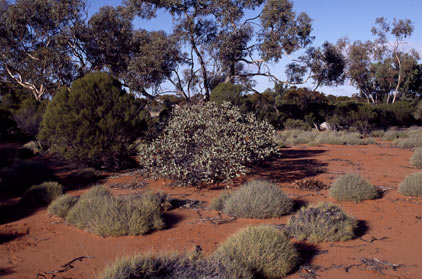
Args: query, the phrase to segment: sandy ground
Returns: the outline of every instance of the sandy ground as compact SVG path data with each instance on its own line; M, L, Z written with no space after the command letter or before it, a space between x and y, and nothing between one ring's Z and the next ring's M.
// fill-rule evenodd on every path
M296 243L304 260L301 266L287 278L361 278L422 278L422 198L408 198L397 193L398 184L409 174L418 171L408 164L412 151L393 148L387 143L381 142L375 145L361 146L325 146L313 147L300 146L282 149L282 157L276 161L255 169L249 176L240 178L230 187L234 188L244 181L259 178L276 182L297 204L316 203L327 201L340 205L346 213L361 220L357 239L345 242L311 244L303 242ZM165 213L166 229L135 237L105 238L71 227L58 218L48 216L45 208L33 212L23 211L16 205L17 199L2 200L2 205L10 215L2 217L0 228L0 278L18 279L25 278L44 278L96 278L104 267L120 257L141 253L161 253L192 250L198 244L206 254L211 253L219 243L241 228L252 224L265 223L281 225L288 223L289 215L279 219L258 220L250 219L233 219L206 208L211 199L219 195L225 185L218 185L205 189L171 187L171 181L160 180L156 181L145 180L133 172L124 174L114 174L105 179L104 183L116 194L125 194L135 190L120 190L112 187L136 183L143 185L138 191L149 189L166 191L172 198L204 201L203 207L196 208L178 208ZM295 187L295 182L307 179L316 179L328 184L341 174L350 172L358 173L385 191L380 199L356 203L335 201L329 197L327 189L318 192L300 190ZM78 257L90 257L72 262L67 271L59 273L47 273L67 269L61 266ZM64 175L68 170L64 165L56 164L57 173ZM85 189L71 190L71 194L81 194Z

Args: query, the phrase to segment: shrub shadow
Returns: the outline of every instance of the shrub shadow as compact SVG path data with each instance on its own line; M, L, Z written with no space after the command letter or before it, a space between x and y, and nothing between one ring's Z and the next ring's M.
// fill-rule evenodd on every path
M317 255L322 254L327 252L325 251L320 251L317 247L316 245L310 243L300 242L296 242L294 245L297 250L299 254L299 261L297 265L289 274L295 273L296 272L300 270L305 266L309 266L311 263L313 258Z
M20 233L0 233L0 245L4 243L6 243L14 240L15 239L19 238L25 235L26 234Z
M358 220L357 228L356 228L354 232L356 237L357 238L361 237L366 234L369 229L367 222L368 221L362 220Z
M292 213L294 213L298 211L303 207L304 207L308 206L309 202L304 200L299 199L295 199L294 201L293 199L293 206Z
M10 275L14 273L15 273L12 269L8 268L4 268L0 267L0 276Z
M316 176L326 171L326 167L328 164L315 159L311 159L309 158L325 152L325 150L306 150L284 149L279 157L272 160L264 162L252 168L250 175L256 179L262 179L271 181L275 183L291 182L302 179Z
M3 205L0 206L0 224L4 224L20 220L33 214L36 210L25 208L21 203L17 202L12 202L14 203L7 203Z
M165 225L164 230L168 230L174 228L174 226L183 220L183 216L173 213L167 212L163 214L163 218Z

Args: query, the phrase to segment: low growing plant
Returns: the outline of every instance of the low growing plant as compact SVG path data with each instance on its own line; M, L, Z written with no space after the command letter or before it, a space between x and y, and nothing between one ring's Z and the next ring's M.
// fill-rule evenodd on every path
M245 173L249 164L264 160L278 152L278 148L273 138L275 131L271 125L265 122L259 122L252 114L242 115L237 108L225 103L219 106L212 102L187 106L175 110L162 135L150 144L141 145L139 149L139 160L141 165L153 175L167 177L178 181L185 185L195 185L200 186L201 184L227 180Z
M349 217L336 205L325 203L323 203L317 206L310 206L301 208L295 215L291 217L287 226L287 232L296 238L300 241L305 240L312 242L337 241L344 241L349 240L355 237L354 231L357 227L357 221L353 218Z
M399 184L398 191L401 194L407 196L422 196L422 172L417 172L419 173L414 173L409 175Z
M224 209L225 203L232 195L232 192L230 192L226 191L222 193L217 197L211 200L210 207L210 208L214 210L221 211Z
M234 234L221 244L219 246L212 255L213 258L220 259L234 263L230 268L241 270L246 268L257 278L279 278L288 274L295 267L298 262L299 256L298 252L289 239L286 234L273 227L264 225L258 226L250 226L241 230Z
M332 184L329 192L330 196L338 200L359 202L363 200L368 200L378 198L379 194L374 186L369 183L358 175L352 174L346 174L338 177L336 179Z
M66 217L70 209L76 204L79 199L79 197L66 194L65 194L58 197L52 201L48 207L48 213L52 215L64 218Z
M412 155L412 157L410 159L410 164L415 167L418 168L422 168L422 147L420 147L416 149Z
M118 197L114 197L108 190L101 186L98 186L93 188L79 198L77 202L69 211L65 218L67 222L79 228L95 233L104 237L109 236L138 235L145 234L152 230L158 230L164 228L164 222L161 215L161 198L152 198L150 194Z
M63 194L63 186L56 182L45 182L38 185L31 186L28 190L26 190L20 202L26 206L33 207L38 207L45 206L49 205L52 201L58 197Z
M223 202L215 202L215 204L220 204L221 210L227 215L245 218L266 218L279 217L288 213L293 209L293 201L285 195L283 191L275 184L265 181L255 180L257 181L251 181L245 184L239 189L230 194L227 198L225 194L221 199Z

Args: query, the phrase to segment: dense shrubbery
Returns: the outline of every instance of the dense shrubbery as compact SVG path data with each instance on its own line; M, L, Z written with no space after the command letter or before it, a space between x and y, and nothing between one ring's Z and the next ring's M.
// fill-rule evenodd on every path
M134 140L142 133L144 124L133 95L126 93L119 81L104 73L91 73L80 79L74 81L70 89L63 87L48 104L41 126L39 137L52 145L52 149L69 159L76 159L95 167L121 167L129 157L131 150L128 150Z
M332 184L329 192L330 196L338 200L350 201L361 202L359 201L374 199L379 197L379 194L374 186L369 183L358 175L350 174L346 174L338 177L336 179Z
M312 129L312 127L308 124L302 120L298 119L294 119L288 118L284 123L284 128L290 130L299 130L308 131Z
M219 105L221 105L225 102L229 102L233 105L240 107L244 104L244 100L242 96L243 87L240 85L236 85L230 82L226 82L228 83L221 83L213 89L210 95L210 101L214 102Z
M161 215L163 202L162 195L147 193L140 195L114 197L109 191L102 187L98 186L91 189L79 198L77 202L68 211L65 218L67 222L79 228L104 236L112 236L135 235L145 234L152 230L158 230L164 228L164 223ZM58 208L65 207L72 202L71 198L63 198L63 200L54 205ZM52 204L51 212L63 212L67 210L55 209Z
M234 192L230 194L224 193L219 197L212 201L212 208L223 212L227 215L245 218L266 218L279 217L288 213L293 209L293 201L285 195L281 189L276 185L272 183L264 181L250 181Z
M279 278L288 274L295 267L298 262L299 256L297 250L290 241L286 234L273 227L264 225L252 226L242 229L230 237L219 246L212 255L213 258L219 259L223 262L231 262L230 270L241 270L247 269L257 278Z
M171 178L186 184L193 184L210 183L229 179L246 172L248 164L263 160L272 155L277 153L277 147L273 138L275 131L269 124L257 121L253 115L242 115L237 108L233 107L226 103L220 106L210 102L209 103L187 106L175 110L162 135L150 144L141 145L139 149L139 161L144 168L153 174Z
M51 181L56 180L54 173L48 166L40 162L24 161L20 161L10 167L6 173L5 176L2 187L2 191L12 194L23 194L27 189L33 185L39 184L45 181Z
M422 172L417 172L419 173L415 173L411 174L404 179L400 184L398 190L400 194L407 196L422 196Z
M357 227L357 221L353 218L347 216L338 206L330 204L324 203L317 206L311 206L303 208L293 216L291 217L287 226L287 230L290 235L293 236L299 240L307 240L312 242L335 241L345 241L351 239L355 236L354 231Z
M21 199L21 203L29 207L38 207L45 206L49 205L52 201L58 197L63 194L63 186L56 182L45 182L38 185L31 186L30 188L26 190Z

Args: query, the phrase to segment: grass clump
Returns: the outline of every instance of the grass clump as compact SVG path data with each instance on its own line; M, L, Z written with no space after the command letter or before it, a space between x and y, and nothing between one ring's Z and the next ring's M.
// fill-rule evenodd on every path
M219 211L223 211L225 204L226 201L232 196L232 192L231 192L226 191L222 193L217 197L212 200L211 199L210 208Z
M215 205L214 209L222 208L220 210L227 215L245 218L266 218L279 217L292 211L293 205L293 201L285 195L281 189L275 184L265 181L255 180L257 181L251 181L245 184L239 189L229 195L224 194L211 203Z
M53 200L49 206L48 207L48 213L59 217L64 218L66 217L70 209L76 204L79 199L79 197L66 194L64 194Z
M393 141L397 139L409 138L407 137L409 137L406 132L407 131L389 130L385 132L383 138L384 141Z
M336 241L344 241L352 239L355 235L354 232L357 227L357 221L353 218L347 216L338 206L327 203L322 203L321 205L315 206L304 207L292 217L291 217L287 226L287 230L290 235L296 237L299 241L306 240L313 242Z
M56 198L63 194L63 186L56 182L44 182L43 184L35 185L26 190L21 200L21 203L29 207L40 207L48 205Z
M286 234L273 227L264 225L258 226L250 226L239 231L230 237L220 245L212 255L213 258L221 259L233 263L229 268L232 270L240 270L247 269L257 278L278 278L287 275L297 264L299 256L298 252L289 239Z
M410 164L415 167L418 168L422 168L422 147L418 147L414 152L410 160Z
M52 181L56 180L54 173L48 166L44 164L39 162L25 161L19 161L19 162L11 166L9 170L6 172L2 187L3 191L11 194L15 194L19 195L24 193L31 186L43 183L45 181Z
M400 148L406 149L410 148L414 148L421 147L422 145L422 129L418 128L410 128L407 130L402 132L406 134L406 137L401 137L394 140L392 144L397 147Z
M358 175L352 174L346 174L338 177L332 184L329 192L330 196L338 200L359 202L363 200L368 200L378 198L379 194L374 186L369 183Z
M100 276L100 279L145 279L143 278L160 279L187 278L227 279L252 279L252 277L235 277L227 272L229 271L220 263L206 259L199 253L178 254L171 254L155 256L153 255L139 255L122 259L110 266L106 268Z
M398 190L399 193L406 196L422 196L422 172L417 172L419 173L415 173L411 174L404 179L399 185Z
M98 186L93 188L79 198L75 205L69 211L65 218L67 222L77 227L102 236L140 235L145 234L152 230L161 229L165 226L161 214L161 198L157 195L154 199L152 194L148 194L118 197L114 197L108 190L101 186Z
M279 145L288 145L307 144L311 146L316 146L321 144L344 145L364 145L371 144L376 142L376 138L364 138L358 133L329 131L325 131L321 132L315 131L288 130L287 130L277 133L277 141Z

